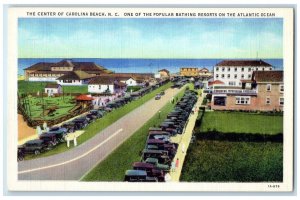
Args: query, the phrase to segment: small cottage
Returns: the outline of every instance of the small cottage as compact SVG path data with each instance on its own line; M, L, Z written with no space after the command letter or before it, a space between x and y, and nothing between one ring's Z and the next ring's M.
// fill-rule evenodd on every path
M61 94L62 92L62 86L59 84L48 83L45 87L45 93L49 94L47 95L50 96L54 94Z

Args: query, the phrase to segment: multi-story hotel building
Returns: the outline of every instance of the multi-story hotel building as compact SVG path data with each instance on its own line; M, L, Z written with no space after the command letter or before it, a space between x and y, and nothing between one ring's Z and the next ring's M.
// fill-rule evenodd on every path
M241 86L250 88L251 86L250 79L251 81L253 71L269 71L273 70L273 67L269 64L261 60L226 60L219 62L216 66L215 65L213 70L214 74L214 80L219 80L223 82L225 86L234 86L232 87Z

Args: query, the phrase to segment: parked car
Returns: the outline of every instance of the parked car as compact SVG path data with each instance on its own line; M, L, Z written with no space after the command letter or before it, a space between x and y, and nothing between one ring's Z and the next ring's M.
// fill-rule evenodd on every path
M161 99L161 95L159 94L158 93L155 97L155 100L157 100Z
M161 97L163 95L165 95L165 91L161 91L160 93Z
M67 133L72 133L77 130L79 130L79 128L74 124L76 123L71 121L69 122L64 123L61 127L66 129L67 131Z
M39 139L34 139L36 140L30 140L28 141L24 144L19 147L21 151L25 154L33 154L37 155L47 150L48 146L44 141Z
M17 157L17 161L20 161L24 160L25 156L23 148L19 147L18 148Z
M125 173L124 181L129 182L158 182L158 178L154 177L151 177L147 176L147 172L143 170L127 170Z
M46 144L48 148L51 148L57 145L58 141L57 137L55 133L46 132L46 133L41 134L39 137L39 139L43 141L44 143L45 144Z
M66 128L54 127L52 129L51 127L48 133L50 133L55 134L57 141L62 142L66 141L65 140L65 138L67 134L67 130Z
M90 113L85 116L88 120L89 123L91 123L95 121L97 120L95 119L99 118L97 116Z
M142 160L140 161L145 161L146 159L151 157L152 158L156 158L158 159L160 163L166 164L170 164L171 163L171 159L169 155L169 152L164 150L156 150L144 149L142 153Z
M161 182L165 181L164 176L164 172L161 170L156 168L153 164L141 162L137 162L133 163L133 169L136 170L141 170L146 171L147 175L147 176L151 177L155 177L157 178L159 182Z
M78 129L82 129L86 127L88 124L89 123L87 118L85 117L80 117L73 120L73 122L74 122Z
M157 168L164 171L165 172L171 171L170 170L170 166L168 165L159 163L159 159L155 158L147 158L145 161L145 163L149 163L152 164Z
M104 113L100 110L95 110L97 109L93 110L90 110L90 114L91 114L97 117L98 118L100 118L104 116Z

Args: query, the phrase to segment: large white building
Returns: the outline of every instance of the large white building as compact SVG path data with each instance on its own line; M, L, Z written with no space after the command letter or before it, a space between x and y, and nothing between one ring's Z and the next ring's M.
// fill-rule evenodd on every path
M214 81L218 80L224 82L225 87L226 86L231 86L236 87L240 86L247 87L251 87L251 83L250 82L252 75L253 71L269 71L273 69L271 65L261 60L223 60L216 65L213 70L214 74Z
M126 89L127 88L125 83L119 81L110 76L106 77L102 76L97 76L99 77L95 77L91 80L90 81L88 85L88 91L89 93L106 94L121 94L125 93Z

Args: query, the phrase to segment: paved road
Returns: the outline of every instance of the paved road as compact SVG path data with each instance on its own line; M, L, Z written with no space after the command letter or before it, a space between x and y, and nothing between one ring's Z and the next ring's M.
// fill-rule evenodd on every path
M19 180L78 180L87 172L100 162L116 148L136 131L143 126L143 124L156 114L171 98L184 88L179 89L167 89L165 95L159 100L154 100L154 98L150 100L141 106L124 116L113 124L102 131L91 139L77 147L63 153L47 157L32 160L24 161L18 163L18 176Z

